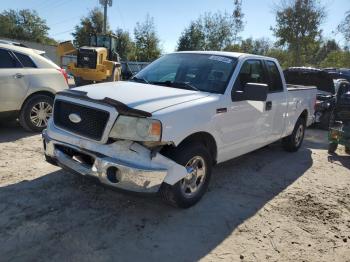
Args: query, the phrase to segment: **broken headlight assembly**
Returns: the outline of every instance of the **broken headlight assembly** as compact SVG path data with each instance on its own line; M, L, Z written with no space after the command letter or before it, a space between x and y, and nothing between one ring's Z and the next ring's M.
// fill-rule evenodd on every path
M157 120L146 118L133 117L120 115L117 119L114 125L111 130L109 137L116 139L120 139L127 140L145 142L157 142L161 140L162 128L161 121Z

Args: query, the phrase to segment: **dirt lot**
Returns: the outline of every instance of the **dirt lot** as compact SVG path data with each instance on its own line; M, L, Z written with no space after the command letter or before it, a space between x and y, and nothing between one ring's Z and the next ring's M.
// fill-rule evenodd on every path
M292 154L284 152L278 144L267 147L240 158L215 167L210 190L198 205L188 210L179 210L169 207L156 198L128 195L106 189L87 180L64 172L44 162L39 135L30 135L16 127L0 128L0 261L196 261L201 259L205 261L350 261L350 156L346 156L342 148L337 155L329 156L326 150L326 132L316 130L308 130L307 140L300 152Z

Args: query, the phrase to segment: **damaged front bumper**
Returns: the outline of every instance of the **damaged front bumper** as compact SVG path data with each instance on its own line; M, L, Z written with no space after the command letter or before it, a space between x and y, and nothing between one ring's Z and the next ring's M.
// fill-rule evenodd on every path
M119 141L109 144L101 144L79 138L58 129L51 123L49 123L48 129L43 131L43 140L46 159L51 163L57 164L64 169L83 175L97 178L102 183L117 188L125 190L143 193L153 193L158 192L162 183L173 185L187 175L186 168L180 165L158 153L152 155L151 151L140 144L130 141Z

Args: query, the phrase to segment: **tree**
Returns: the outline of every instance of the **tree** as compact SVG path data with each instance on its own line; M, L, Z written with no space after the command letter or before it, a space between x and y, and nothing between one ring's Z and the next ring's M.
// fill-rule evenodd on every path
M179 39L178 44L177 50L180 51L201 50L205 50L205 37L204 32L202 32L201 26L197 23L192 21L188 28L185 29Z
M274 35L278 38L277 45L288 48L292 55L293 60L292 63L298 66L303 65L312 55L319 44L321 37L321 32L320 27L326 15L324 6L321 6L318 0L282 0L281 5L276 10L276 27L271 29L274 33Z
M234 6L235 6L232 17L233 17L233 23L232 36L232 40L235 45L239 39L239 33L243 31L244 29L244 23L243 21L244 15L242 12L242 7L241 9L242 4L242 0L234 0Z
M327 67L347 68L350 68L350 52L348 51L331 51L327 56L321 63L320 66L324 68Z
M179 39L177 48L179 51L188 50L223 50L232 43L233 36L234 30L234 23L231 16L226 13L223 14L219 12L214 14L210 13L206 13L195 21L192 21L189 27L185 29Z
M250 38L243 40L241 43L241 52L254 54L259 55L266 55L270 49L271 48L271 44L269 40L266 38L257 39L255 40L251 38Z
M346 16L345 18L338 27L338 31L342 33L344 36L344 37L348 44L350 44L350 10L346 12Z
M80 24L75 26L75 30L72 34L74 38L73 43L77 46L89 45L90 43L89 44L90 35L93 34L102 33L103 31L103 24L104 18L103 14L100 9L96 7L90 11L87 17L85 17L81 18ZM107 22L107 33L111 33L109 29L109 26Z
M138 22L134 30L135 46L136 50L135 55L136 53L136 58L140 61L146 61L144 62L152 61L156 59L160 56L161 52L159 45L160 40L157 35L154 23L154 19L148 15L143 23Z
M115 35L118 37L117 44L117 51L120 56L120 58L124 61L134 60L135 58L135 44L132 39L128 31L123 31L122 29L118 29L115 31Z
M341 49L340 47L334 39L330 40L325 41L327 42L322 43L313 59L310 60L312 64L317 65L319 65L328 55L330 53L333 51L340 51Z
M17 11L10 9L11 10L6 10L0 13L0 36L20 40L24 40L47 44L54 44L57 42L53 39L48 37L49 28L46 23L46 21L38 16L37 12L26 9L21 10Z

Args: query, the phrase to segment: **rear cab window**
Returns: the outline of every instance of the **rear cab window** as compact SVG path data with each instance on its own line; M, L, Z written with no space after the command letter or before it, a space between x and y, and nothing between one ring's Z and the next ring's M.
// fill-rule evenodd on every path
M271 93L278 92L283 92L283 84L282 80L281 75L275 62L271 61L265 61L266 65L270 80L268 85L270 94Z

